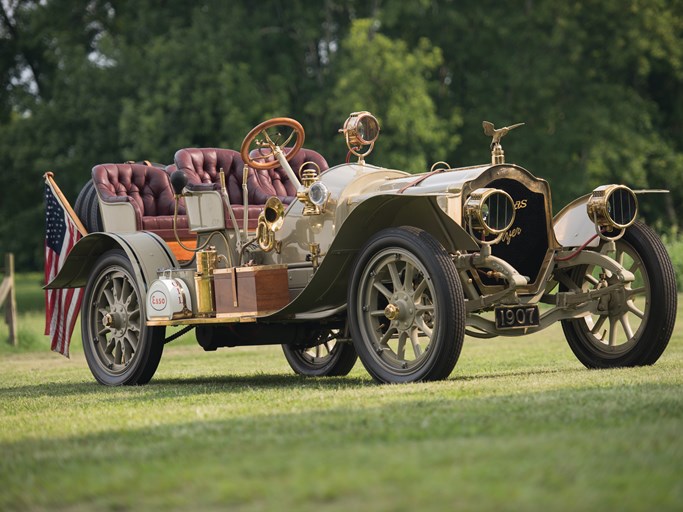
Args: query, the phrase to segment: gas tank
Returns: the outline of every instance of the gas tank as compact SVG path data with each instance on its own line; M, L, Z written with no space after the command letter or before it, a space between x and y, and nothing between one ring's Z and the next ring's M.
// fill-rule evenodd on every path
M146 302L147 319L161 319L170 320L192 316L192 310L191 293L186 283L181 278L160 278L153 282L148 291Z

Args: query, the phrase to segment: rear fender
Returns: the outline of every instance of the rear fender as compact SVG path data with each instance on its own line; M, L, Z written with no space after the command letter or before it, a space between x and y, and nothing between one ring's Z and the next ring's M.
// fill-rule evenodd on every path
M161 238L154 233L146 232L124 233L97 232L89 234L81 239L73 248L67 257L59 273L44 289L77 288L86 285L92 269L100 256L112 249L122 249L132 263L135 272L135 276L141 291L146 292L148 288L157 277L158 270L178 267L178 263L172 252Z

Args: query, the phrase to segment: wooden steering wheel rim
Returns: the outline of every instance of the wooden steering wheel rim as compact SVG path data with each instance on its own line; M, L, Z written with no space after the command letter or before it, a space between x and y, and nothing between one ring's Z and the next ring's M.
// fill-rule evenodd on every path
M273 126L287 126L291 128L296 132L297 138L295 144L286 155L288 162L296 154L297 154L303 145L305 137L305 133L301 124L297 121L293 119L284 117L280 117L270 119L259 124L250 131L245 138L242 144L240 153L244 162L249 166L256 169L270 169L280 166L278 159L268 162L259 162L251 158L249 154L249 147L259 133Z

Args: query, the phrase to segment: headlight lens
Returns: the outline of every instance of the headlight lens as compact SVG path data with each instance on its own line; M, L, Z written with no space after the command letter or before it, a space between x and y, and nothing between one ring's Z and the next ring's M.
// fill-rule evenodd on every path
M469 219L471 226L474 230L483 231L487 234L497 235L506 231L512 226L515 218L514 202L509 194L502 190L489 188L483 188L473 191L465 204L465 214Z
M637 217L638 207L637 199L635 193L629 188L623 185L607 185L596 188L589 199L587 206L587 211L590 218L596 222L600 226L605 226L618 229L624 229L631 225Z
M349 144L355 147L359 147L374 144L379 135L380 127L376 118L370 113L366 111L352 113L346 121L341 131L346 134Z
M309 198L312 203L317 206L322 207L326 203L329 193L328 189L323 183L318 181L311 185L309 189Z

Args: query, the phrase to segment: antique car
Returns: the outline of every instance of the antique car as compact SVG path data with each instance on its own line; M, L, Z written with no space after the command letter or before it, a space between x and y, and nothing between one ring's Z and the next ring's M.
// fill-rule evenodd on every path
M639 193L621 184L603 185L570 203L553 217L549 184L518 165L506 163L500 140L519 124L499 129L484 121L484 133L491 138L489 163L457 169L439 161L423 175L374 166L365 161L380 137L380 124L370 112L352 113L340 131L348 147L347 162L330 167L322 154L303 147L305 134L300 122L279 117L259 124L245 138L240 151L215 148L184 148L176 152L173 165L163 166L147 162L95 165L91 182L75 206L91 232L77 243L49 288L86 287L81 312L83 346L87 362L96 380L105 385L144 384L155 374L165 344L193 328L202 349L279 343L293 371L306 376L339 376L348 374L358 357L376 382L395 383L444 379L451 375L466 337L526 336L560 322L572 352L588 368L650 365L660 357L672 335L677 299L674 272L665 248L651 228L637 221ZM167 339L167 326L184 326Z

